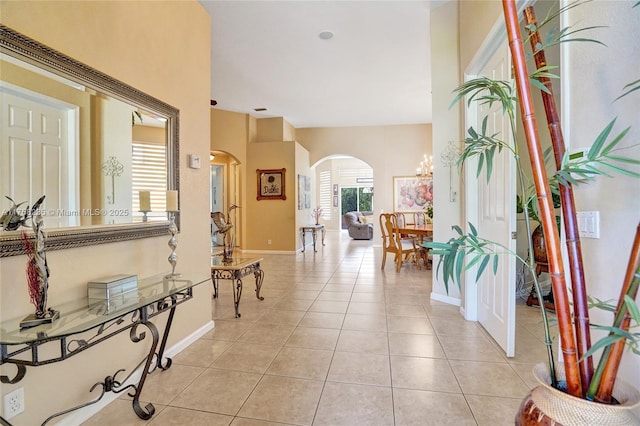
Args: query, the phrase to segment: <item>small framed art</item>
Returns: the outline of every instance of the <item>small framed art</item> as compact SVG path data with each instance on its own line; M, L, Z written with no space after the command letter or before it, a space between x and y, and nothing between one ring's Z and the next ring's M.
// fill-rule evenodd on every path
M257 200L265 200L269 199L282 200L286 200L285 187L285 176L286 168L280 169L257 169Z

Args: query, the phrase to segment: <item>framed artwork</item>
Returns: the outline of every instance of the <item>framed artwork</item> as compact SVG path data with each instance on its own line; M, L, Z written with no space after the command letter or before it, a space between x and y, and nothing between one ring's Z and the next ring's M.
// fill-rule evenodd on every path
M338 184L333 184L333 195L336 196L338 195Z
M305 176L304 187L304 192L305 196L304 199L304 208L306 209L310 209L311 205L311 185L310 178L309 176Z
M298 174L298 210L306 209L310 209L310 177L304 175Z
M333 197L333 207L338 207L338 197L339 196L335 195Z
M402 212L425 211L432 214L433 208L433 181L432 177L422 178L414 176L402 176L398 177L393 177L393 206L394 212Z
M269 199L282 200L286 200L285 187L285 176L286 169L256 169L257 177L257 200L265 200Z

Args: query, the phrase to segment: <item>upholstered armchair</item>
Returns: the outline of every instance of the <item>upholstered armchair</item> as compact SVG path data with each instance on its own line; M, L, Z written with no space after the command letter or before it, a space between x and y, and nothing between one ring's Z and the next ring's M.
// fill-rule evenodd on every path
M350 237L357 240L372 239L373 237L373 223L368 221L374 217L371 215L363 215L363 213L358 211L353 211L351 212L347 212L344 216L344 220Z

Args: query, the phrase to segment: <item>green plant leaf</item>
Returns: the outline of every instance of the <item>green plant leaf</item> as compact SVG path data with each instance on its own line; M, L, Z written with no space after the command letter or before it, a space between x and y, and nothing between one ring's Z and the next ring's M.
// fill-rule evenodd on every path
M637 304L635 302L629 295L625 295L624 298L624 303L629 312L629 313L636 323L636 324L640 324L640 311ZM637 276L636 279L638 279Z
M477 282L484 271L487 265L490 260L490 255L489 257L488 255L484 257L478 269L478 271L476 275L476 282Z
M617 97L614 101L614 102L638 90L640 90L640 79L635 81L624 86L624 89L628 89L621 95Z
M593 344L591 348L585 353L581 359L581 361L595 354L599 350L612 345L616 342L622 339L622 336L614 335L609 335L599 340Z

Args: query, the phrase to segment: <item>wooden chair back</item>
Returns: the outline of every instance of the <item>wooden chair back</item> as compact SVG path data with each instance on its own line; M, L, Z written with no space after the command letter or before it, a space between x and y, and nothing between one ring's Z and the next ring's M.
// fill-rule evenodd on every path
M398 215L395 213L382 213L379 218L380 224L380 228L383 241L382 248L383 252L382 269L384 269L387 253L393 253L395 257L396 267L397 271L400 271L403 260L408 260L411 254L415 255L416 247L412 239L410 241L410 245L402 243L402 237L398 231Z

